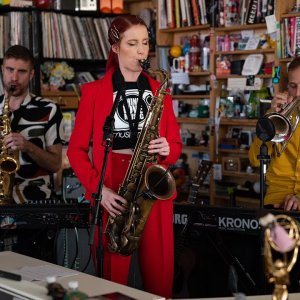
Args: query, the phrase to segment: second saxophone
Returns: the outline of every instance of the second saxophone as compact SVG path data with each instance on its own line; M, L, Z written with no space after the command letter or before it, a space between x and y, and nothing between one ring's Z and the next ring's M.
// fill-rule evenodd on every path
M12 150L7 148L4 143L4 137L11 132L11 125L9 104L11 96L16 89L16 85L11 85L5 98L4 103L1 119L1 133L0 144L1 148L0 157L0 204L5 204L13 202L12 196L12 192L14 180L14 174L18 171L20 167L19 158L19 151Z

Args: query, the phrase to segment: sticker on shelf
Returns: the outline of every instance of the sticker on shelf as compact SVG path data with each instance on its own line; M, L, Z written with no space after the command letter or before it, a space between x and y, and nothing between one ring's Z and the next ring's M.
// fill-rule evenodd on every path
M222 165L220 164L214 164L213 167L213 176L214 180L222 180Z

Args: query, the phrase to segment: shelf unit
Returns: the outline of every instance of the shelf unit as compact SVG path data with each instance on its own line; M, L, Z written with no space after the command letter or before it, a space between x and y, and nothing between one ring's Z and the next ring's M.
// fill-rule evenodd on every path
M0 6L0 12L2 16L8 16L9 20L8 23L12 22L22 22L21 32L28 32L28 36L26 36L23 44L31 49L34 55L36 61L35 70L35 76L32 82L31 91L38 95L42 94L42 95L58 102L62 109L77 109L78 105L78 97L75 92L66 92L62 91L54 92L43 91L41 87L40 70L41 64L46 61L58 62L65 61L66 63L74 68L75 72L90 71L88 72L98 71L104 69L106 61L103 59L72 59L65 57L58 58L54 55L53 57L43 57L43 46L50 39L44 38L48 36L43 30L42 14L47 13L54 13L58 15L77 16L80 18L84 17L103 18L116 16L112 14L103 14L99 12L91 11L76 11L64 10L42 9L31 7L22 8L6 6ZM5 39L9 41L4 44L2 40L1 41L4 52L7 48L13 44L10 39ZM12 31L10 37L23 35L16 31L15 35ZM18 13L20 18L16 18L14 21L12 15L14 13ZM26 16L28 20L22 20Z
M291 58L281 58L276 56L276 50L272 49L243 50L231 51L216 51L216 36L244 30L253 30L256 32L263 32L267 29L265 24L256 24L252 25L245 25L217 28L211 28L210 25L205 25L159 30L157 25L156 38L156 42L159 46L180 44L180 39L184 36L190 36L195 33L199 33L210 36L210 71L191 73L189 75L191 82L198 83L205 80L210 82L210 93L205 95L173 95L173 99L190 103L194 105L200 100L205 99L209 99L210 118L178 118L177 121L181 127L186 127L199 128L210 125L210 141L208 146L184 146L183 151L189 153L191 169L191 177L195 173L197 165L193 156L198 153L208 153L210 159L216 162L220 161L220 157L225 156L236 156L247 157L247 152L240 150L216 149L217 145L214 134L214 119L216 99L220 92L220 82L229 80L227 78L244 78L240 75L228 75L216 76L213 80L211 75L215 75L216 67L216 57L220 55L230 55L242 57L255 53L263 53L269 60L273 59L276 66L281 65L281 77L283 78L286 71L286 64L291 61ZM76 94L71 92L62 92L43 92L43 96L56 100L63 109L76 109L78 104L78 98ZM142 8L150 8L158 13L158 0L125 0L124 6L126 11L136 15ZM254 128L256 124L256 120L244 119L230 119L222 118L220 125L220 135L224 135L225 131L230 126ZM293 16L300 16L300 13L288 13L291 8L294 4L293 0L276 1L275 15L278 21ZM62 59L77 69L94 66L98 63L104 67L105 61ZM211 179L209 190L209 195L211 200L211 204L223 203L225 198L215 196L215 182ZM13 11L30 12L39 15L43 10L28 8L24 9L14 8L0 7L0 12L5 13ZM87 16L104 17L98 13L92 12L81 12L59 11L67 14ZM38 27L38 42L37 51L35 55L43 60L41 53L42 40L41 33ZM238 174L228 174L232 177L242 178L256 178L256 174ZM284 79L279 84L275 86L275 91L284 90ZM271 75L262 74L256 76L263 79L271 79ZM155 66L157 57L151 53L151 63ZM39 77L37 71L36 84L36 91L40 91L39 86ZM215 85L215 79L219 82L218 88ZM57 61L54 57L48 60ZM158 20L160 16L158 14L155 19ZM29 21L30 26L34 26Z
M280 13L278 13L277 18L280 22L281 24L281 28L284 21L284 19L294 17L300 17L300 12L291 12L291 10L295 4L295 1L289 0L277 4L280 6ZM277 64L279 67L280 65L280 77L281 79L278 86L278 90L283 91L287 90L286 89L287 80L286 76L287 72L287 64L292 61L293 57L283 58L279 56L278 55Z
M216 76L216 58L220 55L231 55L235 57L244 58L250 54L263 54L265 58L264 62L274 61L274 65L284 65L292 59L278 59L276 49L239 50L233 51L216 51L216 37L220 35L224 35L245 30L252 30L256 33L265 33L267 29L266 23L260 24L234 26L228 27L212 28L208 25L204 25L169 29L161 29L157 28L157 45L162 46L169 45L180 45L180 37L191 35L195 33L210 35L210 70L205 74L210 82L210 95L195 95L191 96L183 95L172 95L174 100L186 101L190 102L208 98L210 99L210 117L202 119L186 118L176 118L180 126L200 126L209 125L211 135L208 147L186 146L183 148L183 152L187 151L198 152L207 152L211 160L215 162L219 162L223 156L230 156L247 158L248 154L248 150L233 149L235 150L223 149L217 149L218 141L216 141L214 133L215 125L214 121L216 105L216 99L220 94L222 82L226 82L230 78L245 78L245 76L239 75L228 75ZM220 122L219 135L223 137L229 127L236 127L243 128L254 131L257 120L249 119L244 119L222 118ZM281 17L287 17L291 14L285 15L294 4L294 1L287 1L276 1L275 14L278 21ZM231 177L238 181L248 179L254 181L258 181L260 176L256 173L253 174L244 172L224 172L224 177ZM223 197L215 195L215 182L211 179L210 186L210 193L211 204L224 204L224 199L229 201ZM258 204L257 199L247 199L247 197L238 197L244 205L249 201L249 206ZM272 79L272 74L260 74L255 76L266 81ZM274 91L276 92L281 88L276 84ZM191 79L196 80L193 74L189 74ZM300 17L300 13L291 15ZM282 75L286 70L282 66ZM195 165L192 160L191 165ZM217 87L215 80L218 82Z
M208 36L212 34L211 30L209 25L201 25L197 26L169 29L161 29L157 28L157 46L172 45L180 45L180 39L185 36L191 36L200 32L204 35ZM209 70L195 73L190 71L189 76L191 83L200 83L209 82L210 90L209 94L199 95L172 95L173 100L183 101L194 106L201 100L205 99L209 99L209 103L210 117L215 108L213 100L215 96L215 91L212 87L212 84L210 76L212 72L215 64L211 61ZM210 137L208 146L183 146L183 152L187 155L189 167L189 176L193 178L198 168L198 155L208 154L210 159L214 161L214 139ZM181 128L187 128L193 130L202 130L211 123L211 118L201 118L179 117L178 116L177 121ZM211 179L210 183L210 187L206 193L209 198L214 198L214 183ZM211 49L214 49L214 45L211 45ZM211 38L211 43L215 43L212 40ZM159 14L157 19L160 18Z

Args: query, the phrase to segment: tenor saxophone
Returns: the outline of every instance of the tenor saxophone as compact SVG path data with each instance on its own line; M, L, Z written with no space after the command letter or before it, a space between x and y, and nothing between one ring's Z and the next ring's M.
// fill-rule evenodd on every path
M153 97L142 129L140 133L130 162L124 179L117 193L128 201L128 208L126 212L119 216L114 217L109 216L105 231L108 241L108 247L111 252L115 252L125 256L131 255L138 247L140 239L143 233L144 227L153 205L157 199L162 200L166 200L170 198L174 192L176 187L174 179L170 171L161 165L157 164L157 155L148 153L149 142L159 136L158 130L163 108L164 99L167 93L166 91L168 83L168 75L166 71L162 70L153 71L149 67L148 72L151 74L160 76L162 78L160 86ZM149 64L148 60L142 60L141 65L144 69L148 68Z
M0 143L0 204L7 204L13 202L12 193L13 186L14 182L15 173L19 170L20 166L19 159L19 151L9 149L5 146L4 141L4 137L11 132L11 125L9 105L10 100L11 96L15 90L16 86L13 85L9 88L7 97L5 97L2 115L0 118L2 122L1 130Z

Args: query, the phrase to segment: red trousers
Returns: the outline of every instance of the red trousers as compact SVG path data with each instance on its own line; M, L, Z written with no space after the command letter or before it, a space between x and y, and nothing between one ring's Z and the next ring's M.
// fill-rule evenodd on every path
M143 283L144 290L148 292L153 293L168 298L172 298L172 291L174 267L174 251L173 228L173 200L156 200L146 223L138 251L139 265ZM131 256L126 257L108 251L107 246L108 241L103 233L104 261L103 268L104 278L122 284L127 285ZM114 182L111 188L117 192L120 184L123 180L129 163L130 155L126 155L113 153L113 164ZM103 230L106 227L108 215L105 210L103 218Z

